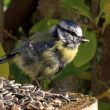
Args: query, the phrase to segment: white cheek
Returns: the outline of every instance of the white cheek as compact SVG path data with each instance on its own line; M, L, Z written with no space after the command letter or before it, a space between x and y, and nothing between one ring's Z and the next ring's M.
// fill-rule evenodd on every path
M82 33L82 29L79 27L77 27L76 32L77 30L76 34L77 32L77 36L83 36Z

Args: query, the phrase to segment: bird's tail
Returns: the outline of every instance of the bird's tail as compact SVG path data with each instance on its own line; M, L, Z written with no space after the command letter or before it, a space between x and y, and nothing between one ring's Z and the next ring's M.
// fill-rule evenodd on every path
M7 62L11 60L18 54L22 51L22 49L26 47L26 45L25 45L21 47L12 51L12 52L5 55L1 57L0 58L0 64Z
M16 56L16 53L9 53L11 54L7 54L1 57L0 58L0 64L7 62L12 59Z

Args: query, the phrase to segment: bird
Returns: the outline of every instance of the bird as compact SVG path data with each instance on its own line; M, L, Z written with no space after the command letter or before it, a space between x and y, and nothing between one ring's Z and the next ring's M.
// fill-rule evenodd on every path
M46 77L51 78L58 74L64 67L72 61L73 61L78 52L78 49L81 43L89 42L89 40L84 37L83 34L81 27L75 22L72 20L64 19L57 24L53 26L49 29L46 31L41 32L37 32L27 39L19 41L18 46L18 47L11 52L5 55L0 58L0 64L11 60L12 59L17 64L19 68L25 72L32 80L34 80L40 77Z

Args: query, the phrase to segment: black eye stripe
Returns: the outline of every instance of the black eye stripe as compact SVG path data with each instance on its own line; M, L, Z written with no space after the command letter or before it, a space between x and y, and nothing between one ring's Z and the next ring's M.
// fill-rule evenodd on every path
M63 28L59 25L57 25L58 28L72 35L77 36L75 33L75 32L70 31Z

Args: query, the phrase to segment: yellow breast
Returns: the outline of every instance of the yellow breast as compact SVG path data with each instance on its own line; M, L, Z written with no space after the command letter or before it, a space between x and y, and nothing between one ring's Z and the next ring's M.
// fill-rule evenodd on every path
M67 61L65 62L70 63L75 57L78 51L78 48L72 49L67 48L63 48L60 50L61 54L62 60Z
M78 51L78 47L74 48L75 49L68 48L63 46L63 42L60 40L61 41L56 41L55 46L59 51L62 59L62 61L67 62L65 63L70 63L75 57Z

